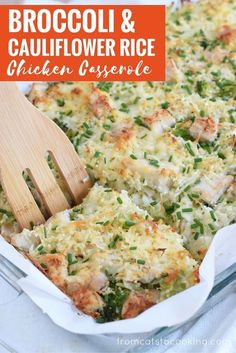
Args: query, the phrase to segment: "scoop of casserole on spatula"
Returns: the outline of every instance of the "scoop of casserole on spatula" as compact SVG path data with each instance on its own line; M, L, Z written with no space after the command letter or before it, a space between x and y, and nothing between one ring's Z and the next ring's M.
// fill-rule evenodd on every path
M73 146L67 137L63 132L55 123L45 116L27 100L14 83L0 83L0 167L1 183L10 206L21 228L29 228L31 224L38 224L43 223L45 219L27 185L22 173L26 171L38 192L47 211L51 215L70 207L49 166L45 158L47 153L50 155L58 170L60 175L64 181L68 191L76 204L79 204L87 193L90 187L90 179Z

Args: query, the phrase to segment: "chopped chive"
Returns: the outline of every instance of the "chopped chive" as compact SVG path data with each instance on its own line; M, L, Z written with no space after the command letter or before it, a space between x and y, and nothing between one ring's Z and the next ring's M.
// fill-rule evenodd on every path
M107 124L103 124L103 128L106 130L110 130L111 126L112 125Z
M185 191L185 192L189 190L191 187L191 185L188 185L188 187L187 185L183 191Z
M184 58L186 57L186 55L183 49L181 48L180 48L176 50L176 53L179 57Z
M200 144L201 148L202 148L208 152L210 155L211 151L211 145L209 143L205 142L200 142Z
M229 113L231 123L233 123L233 125L236 121L234 114L236 114L236 110L235 109L231 109L227 112Z
M66 112L66 116L71 116L73 112L74 111L70 110Z
M108 248L111 249L115 248L116 247L116 243L119 241L122 241L123 239L123 237L119 235L116 235L114 239L108 244Z
M188 130L186 129L180 128L176 127L178 128L175 128L174 132L173 130L174 135L178 137L179 136L186 140L189 140L190 139L190 135Z
M194 236L194 240L197 240L198 239L200 234L198 233L200 232L196 232Z
M177 211L176 214L177 217L180 221L182 219L182 215L180 211Z
M200 110L200 115L201 117L205 117L205 111L204 110Z
M87 122L85 122L81 125L86 129L89 129L90 127Z
M158 204L158 202L156 201L154 201L149 204L152 206L154 206Z
M47 230L45 226L44 229L44 237L47 238Z
M121 103L121 108L118 110L122 112L129 113L129 109L127 104L125 103Z
M101 152L97 151L94 153L94 158L98 158L101 154Z
M204 228L203 224L201 224L199 225L200 229L200 233L203 234L204 234Z
M69 276L73 276L77 274L77 271L75 270L72 271L68 273Z
M67 259L67 260L70 266L71 265L76 264L78 261L74 258L73 254L69 253L68 252Z
M99 89L108 93L109 93L110 90L113 84L113 82L107 82L102 81L98 83L97 86Z
M96 319L96 323L105 323L105 318L101 317L99 317Z
M218 157L222 159L223 160L227 159L226 158L226 157L220 150L218 153Z
M168 109L169 105L169 102L165 101L167 102L162 103L161 106L162 109Z
M137 160L137 157L133 154L131 154L130 157L131 158L135 160Z
M184 208L183 207L182 212L186 213L193 212L193 208Z
M199 195L197 194L192 193L191 196L191 197L195 198L199 198Z
M175 209L180 208L180 205L178 203L174 203L172 204Z
M106 134L107 133L103 132L100 137L100 140L103 141Z
M180 207L179 204L175 203L173 203L173 204L169 206L170 205L166 206L164 204L165 212L168 214L166 215L171 215L176 209Z
M57 250L56 249L53 249L49 252L52 254L58 253L57 252Z
M132 250L136 250L137 248L137 246L133 246L128 249Z
M159 167L159 162L157 160L151 159L153 160L149 160L150 165L157 167Z
M168 162L171 162L173 158L173 155L171 155L168 160Z
M213 210L211 210L210 213L210 215L213 221L216 221L216 217Z
M142 98L138 96L134 99L133 104L137 104L138 102L138 101Z
M193 201L194 200L192 196L190 195L192 194L189 194L187 195L190 200Z
M61 107L63 107L65 105L65 101L62 99L57 99L56 101L58 106Z
M195 223L191 225L192 230L193 229L199 227L200 233L203 234L204 234L204 228L203 224L198 220L200 219L194 219L194 221Z
M4 209L0 208L0 213L7 215L9 217L13 216L12 212L8 211Z
M41 245L36 249L40 252L42 249L43 251L44 246L42 245Z
M116 243L113 241L108 244L108 248L111 249L115 248Z
M111 122L115 122L115 120L114 116L110 115L109 117L108 115L108 118Z
M193 151L191 146L189 142L188 141L185 145L185 146L189 153L193 156L195 156L195 155L194 151Z
M182 85L181 88L184 89L190 96L192 93L192 92L189 87L188 85Z
M220 145L216 145L213 150L213 151L217 151L220 147Z
M105 221L100 221L96 222L96 224L103 225L108 225L109 224L109 220Z
M87 258L83 260L82 263L85 263L89 261L89 258Z
M46 264L42 263L40 263L41 267L47 270L48 268Z
M80 213L81 212L81 208L77 207L74 207L73 210L73 212Z
M142 116L137 116L133 118L135 119L134 120L137 125L144 127L150 130L150 127L146 124L144 123L141 117Z
M213 224L208 224L209 228L214 231L215 231L215 228Z
M123 226L124 229L128 229L132 226L136 224L136 223L130 220L126 220L123 225Z
M197 81L196 86L196 90L199 95L204 98L206 97L208 85L206 81Z
M149 81L147 81L148 85L152 88L154 87L153 82Z
M105 189L104 192L112 192L112 189Z
M117 200L119 204L122 204L123 202L121 198L119 197L117 197Z
M137 261L138 264L144 265L145 264L145 260L139 259Z
M148 135L146 134L141 137L139 138L142 139L143 139Z

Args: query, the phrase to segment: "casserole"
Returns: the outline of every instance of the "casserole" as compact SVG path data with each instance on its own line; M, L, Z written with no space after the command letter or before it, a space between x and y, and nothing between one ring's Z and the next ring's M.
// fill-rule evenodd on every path
M30 100L58 124L66 133L83 159L92 178L113 193L127 189L129 200L155 221L163 222L171 227L171 231L181 235L183 245L191 259L193 265L195 260L200 264L216 232L235 221L236 202L235 189L235 121L236 117L235 94L235 15L235 2L229 0L223 3L219 1L201 1L200 5L186 4L179 12L169 14L167 33L168 56L167 61L167 83L147 82L106 82L94 83L70 82L34 84L29 96ZM2 204L2 233L18 247L23 248L12 235L12 226L17 232L17 226L2 194L1 200ZM49 160L57 178L58 174ZM32 183L28 180L30 187L34 190ZM190 279L190 285L197 281ZM203 32L201 23L205 24Z

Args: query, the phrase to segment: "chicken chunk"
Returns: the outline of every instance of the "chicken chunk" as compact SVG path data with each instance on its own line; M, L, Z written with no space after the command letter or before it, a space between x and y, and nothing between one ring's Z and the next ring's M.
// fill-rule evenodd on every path
M104 303L101 297L96 291L84 287L82 288L77 288L68 286L67 290L73 301L76 307L85 313L92 316L93 316L95 319L98 315L97 311L103 307Z
M200 196L203 200L209 204L214 205L218 200L230 186L234 180L233 176L227 175L226 176L220 175L214 175L216 176L210 178L206 176L202 176L200 183L196 185L195 190L195 192L199 193Z
M123 147L121 146L126 146L127 142L131 140L134 135L134 130L132 124L128 122L123 122L125 123L120 123L115 125L112 129L110 135L116 142L116 146L119 148Z
M93 290L98 291L102 289L107 283L108 281L107 277L104 273L100 272L95 274L94 274L89 284L89 288L91 288Z
M228 50L223 49L219 47L217 47L212 50L205 51L204 55L207 60L211 63L217 64L221 63L228 54Z
M62 254L47 254L41 256L40 259L41 267L43 263L43 267L46 271L47 276L60 288L63 290L65 289L66 280L67 274L68 276L67 265L67 261L64 255Z
M24 251L29 251L32 246L36 246L40 243L40 239L39 236L35 235L34 233L27 229L24 229L24 231L22 233L13 235L11 239L11 241L12 245Z
M210 142L214 141L217 136L218 130L218 125L216 121L211 117L202 118L200 117L196 117L196 118L191 126L189 131L190 131L191 136L197 140Z
M148 292L142 292L130 293L130 294L124 304L122 310L122 318L124 319L128 319L136 316L145 310L157 303L157 296L155 292L154 291L150 291Z
M232 28L232 27L226 24L219 29L217 34L217 38L222 41L226 44L235 43L236 41L236 28Z
M151 129L155 134L156 135L160 135L167 129L175 124L175 120L170 113L166 110L160 110L162 111L158 111L153 114L149 116L144 117L144 122L151 127Z
M106 93L95 87L90 97L90 104L94 114L97 118L101 118L110 114L112 109L109 101L109 97Z
M174 60L170 58L167 58L166 65L166 80L170 82L176 82L181 81L184 77L183 73L180 70L177 66Z
M173 170L165 168L157 168L154 166L150 165L149 161L142 159L137 160L133 160L125 159L124 161L123 159L123 164L126 168L134 173L138 173L140 177L145 179L148 183L154 187L161 193L167 193L172 183L172 178L176 176L176 174Z

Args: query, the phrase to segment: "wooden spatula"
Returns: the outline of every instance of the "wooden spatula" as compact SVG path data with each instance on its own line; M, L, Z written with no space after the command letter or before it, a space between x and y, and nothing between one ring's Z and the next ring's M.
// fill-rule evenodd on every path
M45 221L44 217L36 203L22 175L23 171L27 172L40 196L49 214L51 215L70 207L50 169L45 158L47 152L50 154L60 173L75 203L79 204L87 193L90 187L90 181L87 173L72 145L67 137L55 123L45 116L27 100L14 83L0 83L0 161L1 183L10 206L19 224L23 228L29 228L31 224L39 224Z

